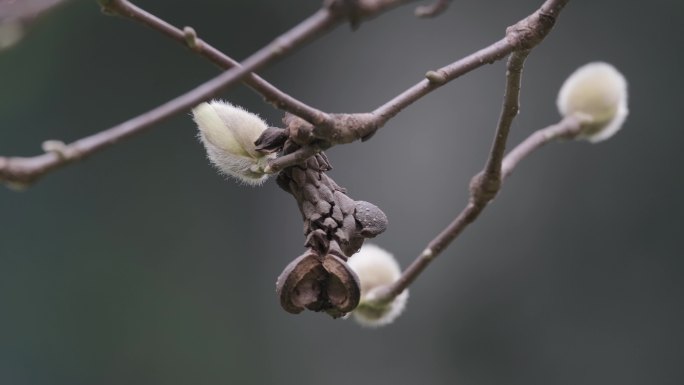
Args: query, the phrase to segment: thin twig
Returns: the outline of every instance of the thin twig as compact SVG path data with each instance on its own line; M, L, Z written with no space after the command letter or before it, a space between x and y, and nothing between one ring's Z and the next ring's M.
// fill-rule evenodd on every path
M584 121L581 117L571 115L556 124L537 131L532 134L507 154L502 163L501 171L503 180L511 175L513 171L522 160L546 144L561 139L570 139L576 137L580 132Z
M436 257L458 237L468 225L474 221L499 191L501 184L501 168L507 140L511 125L519 110L519 98L523 65L530 51L526 49L512 53L508 60L505 93L501 113L490 153L483 170L471 180L470 198L468 204L448 226L428 244L426 248L402 274L400 278L378 295L376 300L382 302L388 302L403 292L422 272L430 263Z
M50 152L32 157L0 157L0 181L17 186L26 186L47 173L112 145L132 135L143 131L171 116L183 112L200 103L211 98L217 93L240 81L252 72L281 57L314 38L319 37L346 18L371 18L386 10L406 2L406 0L386 0L360 1L352 4L357 8L351 9L347 1L328 1L324 7L249 57L244 62L182 95L145 113L106 130L78 140L63 147L60 151ZM104 9L117 0L101 0Z
M228 69L241 66L236 61L198 37L192 28L187 27L182 31L167 22L126 0L114 0L106 4L106 8L109 13L121 16L133 20L161 33L174 40L187 46L193 51L209 60L221 68ZM250 73L244 78L244 82L264 97L264 99L278 108L298 116L314 124L326 124L330 118L326 113L308 105L282 91L254 73Z
M385 303L390 301L406 289L419 276L435 257L447 247L468 225L474 221L485 208L486 204L479 203L471 198L468 204L450 224L436 237L431 241L423 252L405 270L399 280L379 294L376 300ZM520 161L546 144L556 140L574 138L581 132L582 119L572 115L558 123L536 131L510 151L501 164L501 175L502 183L511 174Z
M282 162L288 164L297 164L302 162L313 156L321 151L319 147L311 145L302 147L288 154L281 156ZM264 171L267 173L274 173L279 172L283 168L273 169L274 164L270 164L266 166ZM277 162L274 167L278 167Z
M399 112L430 92L463 75L486 64L490 64L505 57L515 50L531 49L540 43L550 31L554 24L558 14L569 0L547 0L540 8L529 16L507 29L505 37L498 41L459 60L441 68L427 73L426 78L408 89L388 102L377 108L372 112L376 117L376 125L380 127Z
M500 182L501 176L501 164L505 153L507 140L512 122L519 113L519 104L522 70L526 59L531 50L523 50L512 53L507 64L507 72L506 76L507 80L504 96L504 100L495 137L483 173L485 179Z

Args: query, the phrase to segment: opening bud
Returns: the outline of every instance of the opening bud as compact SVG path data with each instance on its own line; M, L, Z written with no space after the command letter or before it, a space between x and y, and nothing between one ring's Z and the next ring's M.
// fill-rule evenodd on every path
M266 123L258 116L230 103L218 100L207 103L202 103L192 110L194 120L199 127L199 138L204 145L209 159L212 163L221 173L232 177L246 184L253 185L260 185L267 179L268 175L265 171L269 159L275 158L276 154L268 154L257 151L254 143L267 128Z
M560 90L557 100L557 105L560 113L565 117L576 115L588 121L583 124L583 130L577 138L585 139L593 143L607 139L614 135L622 126L628 114L627 100L628 96L627 89L627 83L623 75L610 64L603 62L594 62L582 66L567 78Z
M373 244L364 244L362 248L348 260L349 267L355 272L359 279L361 288L361 298L358 306L352 313L355 320L363 326L378 327L392 323L404 310L408 297L408 290L406 290L389 302L385 303L377 301L377 295L380 289L398 280L401 275L401 270L399 265L392 254Z

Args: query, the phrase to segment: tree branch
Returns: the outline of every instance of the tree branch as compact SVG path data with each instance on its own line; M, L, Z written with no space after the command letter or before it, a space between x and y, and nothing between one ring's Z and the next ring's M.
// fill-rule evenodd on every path
M547 36L554 24L558 14L569 0L547 0L540 8L529 16L507 29L505 37L485 48L471 54L462 59L434 71L428 71L425 79L411 87L390 101L375 109L372 113L375 117L371 129L378 129L402 110L427 94L453 80L485 64L490 64L505 57L515 50L531 49L540 43ZM364 137L372 132L362 132Z
M510 127L519 110L519 99L523 66L525 60L530 52L529 48L512 53L508 60L505 92L500 116L491 150L483 170L472 179L470 187L470 198L468 204L448 226L430 242L426 248L403 273L399 279L379 293L376 302L387 303L403 292L446 247L462 233L465 228L477 218L487 205L496 195L501 187L502 177L501 169Z
M239 67L235 67L208 81L180 96L151 110L111 128L60 147L59 150L28 158L20 157L0 158L0 180L9 184L23 186L28 185L44 174L96 152L132 135L143 131L171 116L183 112L200 103L211 98L217 93L240 81L252 72L281 57L312 39L320 36L345 19L349 19L356 23L363 18L371 18L384 11L405 2L407 0L365 0L352 3L342 0L333 0L325 3L324 7L246 59ZM102 5L105 9L118 0L101 0Z
M410 286L432 261L475 220L484 209L489 201L475 193L466 206L452 222L436 237L430 242L426 248L406 269L398 281L384 289L377 297L376 301L383 303L389 302ZM500 164L501 182L511 175L516 166L526 157L546 144L556 140L575 138L581 131L583 119L577 116L570 116L558 123L536 131L512 150L503 160Z
M114 0L103 6L107 13L124 17L142 24L186 46L196 53L212 62L221 68L228 69L241 66L239 63L211 45L196 36L194 29L187 27L181 30L152 14L126 0ZM314 124L326 124L330 118L327 114L298 100L282 91L254 73L250 73L242 81L263 96L265 100L277 107L300 117Z
M326 147L353 142L360 139L365 140L369 138L388 121L404 109L429 93L455 79L485 64L490 64L505 57L515 51L530 50L539 44L548 34L555 23L559 13L569 0L547 0L537 11L507 29L504 38L449 65L426 73L426 78L406 90L370 113L344 114L331 114L334 123L330 126L317 126L301 127L297 130L299 143L304 147L309 143L317 143L324 142ZM297 163L294 159L276 158L269 163L271 169L275 172Z

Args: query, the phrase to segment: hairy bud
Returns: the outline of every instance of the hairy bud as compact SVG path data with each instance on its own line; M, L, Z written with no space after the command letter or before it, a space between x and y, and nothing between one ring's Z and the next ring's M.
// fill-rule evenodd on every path
M262 153L256 149L255 142L267 128L266 123L256 115L241 108L222 101L215 100L209 103L202 103L193 109L193 117L199 129L199 137L206 149L208 158L221 173L233 177L246 184L253 185L261 184L269 177L264 171L269 159L275 158L276 154Z
M359 279L361 288L361 296L359 305L352 313L356 321L364 326L375 327L383 326L393 322L404 310L408 297L408 289L404 291L389 303L382 303L375 301L378 290L398 280L401 275L401 270L395 258L388 252L375 245L369 244L364 244L360 251L348 260L349 267L355 272Z
M559 112L565 117L575 114L588 122L583 124L583 129L578 138L587 140L593 143L608 139L620 129L628 114L627 101L628 96L627 89L627 83L623 75L610 64L602 62L594 62L585 65L576 70L564 83L560 90L557 101Z

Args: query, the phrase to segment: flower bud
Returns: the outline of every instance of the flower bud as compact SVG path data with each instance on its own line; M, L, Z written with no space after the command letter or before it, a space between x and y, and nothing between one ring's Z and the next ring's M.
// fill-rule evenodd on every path
M613 135L620 129L628 114L627 101L627 83L623 75L610 64L602 62L594 62L582 66L567 78L560 90L557 100L557 105L560 112L564 117L575 115L587 120L583 125L583 130L578 137L594 143L607 139Z
M266 123L256 115L241 108L222 101L215 100L209 103L202 103L193 109L193 117L199 129L199 137L206 149L208 158L221 173L233 177L246 184L253 185L261 184L269 177L264 171L269 159L275 158L276 154L265 154L256 150L254 143L267 128Z
M361 288L361 298L358 306L352 313L356 321L364 326L375 327L383 326L393 322L404 310L408 297L408 288L388 303L380 303L376 301L378 290L398 280L401 275L401 270L397 262L390 253L375 245L369 244L364 244L360 251L348 260L348 265L358 276Z

